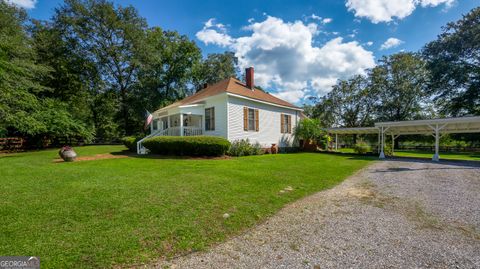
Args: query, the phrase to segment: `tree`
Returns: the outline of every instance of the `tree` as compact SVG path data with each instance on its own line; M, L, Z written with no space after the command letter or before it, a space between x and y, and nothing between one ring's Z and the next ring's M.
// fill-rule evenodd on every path
M228 52L220 53L209 54L206 59L201 62L197 71L196 76L195 82L197 89L202 89L204 84L213 84L224 79L232 77L237 77L238 69L238 60L235 56L233 52Z
M141 86L149 89L159 94L162 99L172 101L183 98L186 95L193 92L194 74L196 66L200 63L201 58L201 54L200 50L193 41L189 40L187 36L181 35L174 31L163 31L158 27L153 27L147 31L146 46L140 77Z
M128 98L129 93L136 81L139 68L139 56L144 52L144 36L147 25L145 19L139 16L137 10L131 6L123 7L115 7L113 3L105 0L66 0L64 5L57 9L54 18L55 23L59 26L67 41L78 44L77 53L95 64L102 80L106 84L98 91L103 92L112 89L118 92L120 101L120 120L123 124L125 135L131 132Z
M375 96L371 93L368 78L360 75L357 75L347 80L339 80L336 85L333 86L331 91L325 96L317 100L315 107L311 113L314 117L318 117L327 126L356 127L368 125L372 123L373 112L375 101Z
M316 145L321 144L326 148L326 143L328 142L328 138L325 132L321 129L320 125L320 121L317 119L312 119L307 118L300 120L294 130L294 136L296 141L302 142L300 146L305 149L312 146L316 149Z
M52 98L46 97L53 90L40 83L50 76L51 69L46 65L37 63L38 59L31 40L24 29L27 17L25 11L0 0L0 2L0 55L0 119L0 132L4 135L19 135L31 138L46 138L75 136L76 137L91 138L91 134L82 123L74 119L65 105L57 102Z
M456 22L451 22L446 25L437 39L425 45L423 52L423 56L426 60L428 64L427 66L431 73L431 82L428 87L431 93L436 95L436 102L442 109L443 113L454 116L460 115L471 114L480 115L480 6L472 10L461 19Z
M44 76L41 83L52 90L44 92L40 95L41 98L52 98L67 105L68 110L77 121L83 122L90 131L94 132L96 126L92 113L95 87L100 79L94 63L85 58L75 53L75 43L69 43L62 38L62 34L59 28L52 24L46 21L36 21L34 20L30 30L33 40L33 46L37 55L36 60L37 62L51 67L51 71L49 76ZM97 81L97 83L84 83L89 81Z
M425 109L430 102L429 96L427 92L428 72L425 66L425 62L415 54L411 53L399 53L388 56L385 56L380 60L380 64L370 71L371 94L377 101L375 109L376 121L398 121L418 119L425 117Z

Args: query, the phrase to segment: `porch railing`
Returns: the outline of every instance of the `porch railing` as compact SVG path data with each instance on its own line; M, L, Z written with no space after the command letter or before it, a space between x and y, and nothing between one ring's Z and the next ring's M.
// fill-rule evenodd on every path
M198 127L186 126L184 128L184 136L199 136L203 134L203 132L202 128Z
M146 154L147 150L142 144L143 141L148 138L158 136L180 136L181 132L181 127L177 126L176 127L172 127L162 130L158 130L147 136L137 142L137 154ZM201 127L185 126L183 128L183 136L199 136L203 135L203 131Z

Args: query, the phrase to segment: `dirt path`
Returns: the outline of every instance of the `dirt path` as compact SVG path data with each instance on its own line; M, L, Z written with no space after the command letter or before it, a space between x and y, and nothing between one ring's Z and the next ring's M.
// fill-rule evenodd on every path
M356 174L334 189L318 193L289 205L265 223L242 235L212 248L208 252L195 253L169 261L162 261L153 266L160 268L350 268L480 268L480 165L464 163L436 163L406 160L391 160L376 163Z

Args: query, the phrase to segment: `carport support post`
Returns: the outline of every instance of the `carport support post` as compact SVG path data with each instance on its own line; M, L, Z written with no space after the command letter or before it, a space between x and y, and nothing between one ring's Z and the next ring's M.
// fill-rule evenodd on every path
M382 125L381 130L381 138L380 153L379 158L381 159L385 159L384 148L384 139L385 141L384 132L384 128Z
M391 146L392 152L392 157L394 152L394 147L395 143L394 145L395 138L393 133L391 134L392 142L392 148Z
M377 149L377 153L380 154L380 142L381 144L380 140L380 136L381 138L380 133L380 128L377 134L378 138Z
M440 137L439 132L439 127L437 123L435 126L435 153L433 157L432 158L433 161L439 161L440 157L439 154L439 141Z
M338 135L336 132L335 137L335 151L338 151Z

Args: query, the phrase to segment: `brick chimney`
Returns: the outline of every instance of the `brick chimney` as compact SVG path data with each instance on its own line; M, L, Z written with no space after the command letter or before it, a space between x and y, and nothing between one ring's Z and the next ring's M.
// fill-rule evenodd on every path
M253 67L249 67L247 68L246 69L246 86L252 90L254 89L254 69Z

